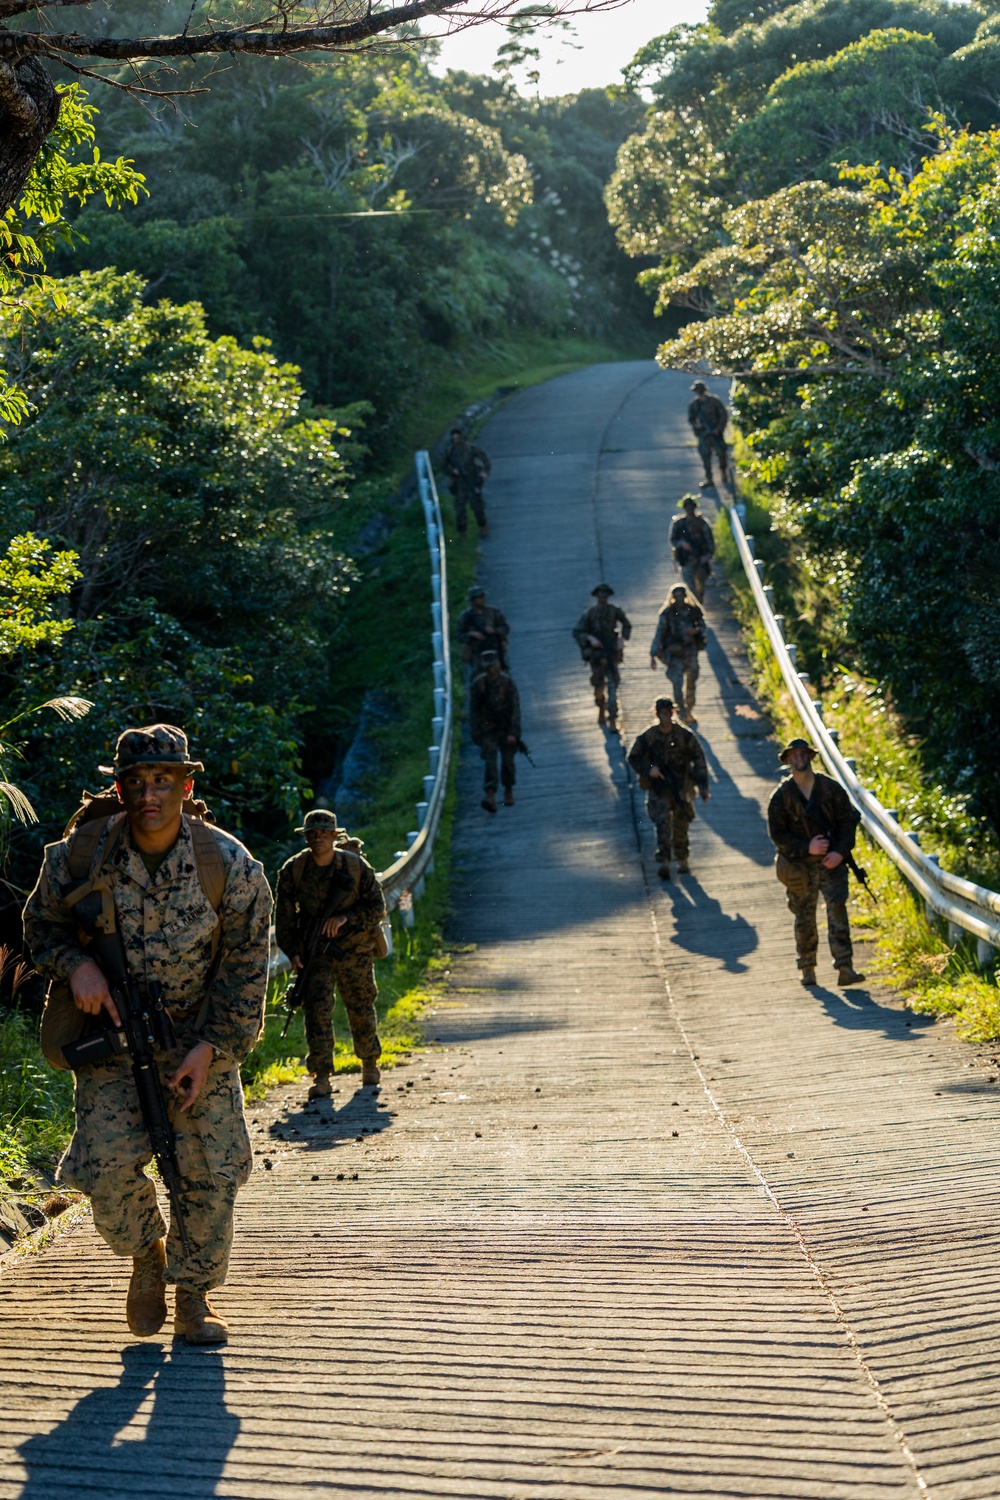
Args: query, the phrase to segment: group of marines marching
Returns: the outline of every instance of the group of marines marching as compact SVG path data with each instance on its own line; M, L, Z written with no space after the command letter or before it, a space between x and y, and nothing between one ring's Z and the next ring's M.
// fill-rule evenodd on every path
M167 1318L166 1287L175 1284L174 1333L190 1344L223 1344L229 1329L207 1294L225 1281L232 1243L235 1198L253 1168L239 1069L262 1034L269 972L272 896L261 864L236 838L216 827L204 803L194 801L194 777L204 769L177 726L154 724L123 730L110 765L98 768L113 781L101 795L85 797L62 839L46 846L41 873L24 909L25 944L47 987L41 1046L51 1065L76 1069L75 1128L58 1179L90 1197L95 1227L116 1254L133 1259L125 1319L138 1337L157 1334ZM344 1004L365 1088L380 1084L374 958L386 952L379 933L387 912L377 876L331 810L313 809L298 830L307 846L282 864L276 888L275 935L302 987L313 1108L329 1097L334 1066L333 1005L338 992ZM662 663L675 695L655 700L655 718L628 750L656 833L659 876L688 873L695 796L710 800L706 755L693 729L699 654L708 644L703 604L715 542L694 496L685 496L669 537L682 578L663 603L650 650L651 669ZM779 754L791 774L769 800L768 825L794 925L803 984L816 984L817 897L825 899L831 950L841 985L856 983L847 913L847 871L857 820L844 789L811 768L817 750L795 738ZM484 764L483 809L514 805L515 757L522 745L519 695L508 669L509 622L475 584L457 626L463 659L470 669L469 723ZM617 731L619 670L632 625L602 582L572 633L588 666L601 727ZM726 469L724 406L698 384L689 413L710 486L713 454ZM481 485L490 460L455 434L448 454L453 480L486 535ZM126 1009L160 1039L142 1081L135 1051L129 1052ZM155 1158L172 1203L168 1227L147 1169ZM157 1140L142 1095L159 1097L167 1136ZM112 937L122 958L116 978L102 957Z

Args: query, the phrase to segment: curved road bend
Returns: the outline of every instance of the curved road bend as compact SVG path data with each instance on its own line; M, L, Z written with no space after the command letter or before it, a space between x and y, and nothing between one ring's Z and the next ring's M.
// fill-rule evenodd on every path
M468 751L461 771L453 935L461 945L432 1025L445 1047L390 1075L376 1104L345 1079L333 1104L305 1112L302 1087L280 1091L254 1113L259 1153L270 1161L243 1195L231 1283L220 1296L235 1338L222 1355L122 1337L123 1271L84 1223L0 1280L0 1498L91 1496L508 1500L628 1500L669 1495L786 1500L1000 1497L996 1090L946 1028L911 1020L877 987L804 993L796 981L791 925L771 870L763 813L777 770L732 622L710 593L711 642L698 700L714 795L693 826L693 877L659 885L651 835L617 741L600 733L570 629L604 575L636 626L624 673L625 735L643 727L656 688L645 651L672 571L666 534L675 499L699 477L685 422L687 379L629 363L589 369L516 396L490 421L482 439L495 461L482 577L513 622L512 656L536 771L521 763L517 808L480 811L480 764Z

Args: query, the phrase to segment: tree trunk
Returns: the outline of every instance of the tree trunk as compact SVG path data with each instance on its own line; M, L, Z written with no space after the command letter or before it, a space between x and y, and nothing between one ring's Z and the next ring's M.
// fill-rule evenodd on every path
M53 82L40 62L28 56L13 63L0 62L0 215L16 204L39 152L58 119L60 101Z

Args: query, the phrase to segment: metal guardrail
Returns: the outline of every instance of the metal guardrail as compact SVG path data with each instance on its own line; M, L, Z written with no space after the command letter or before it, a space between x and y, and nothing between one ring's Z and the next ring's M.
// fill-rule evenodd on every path
M844 756L839 749L837 731L823 724L821 702L810 695L807 675L797 671L797 647L785 639L784 618L773 611L771 589L763 582L764 564L753 557L753 539L744 532L745 508L737 502L728 511L731 528L760 617L797 711L830 772L841 782L860 810L863 825L870 838L883 849L932 912L947 920L951 942L963 931L976 938L978 961L983 966L993 961L1000 944L1000 895L940 868L936 856L920 850L917 834L902 831L895 817L857 778L853 759Z
M425 517L431 569L434 714L431 721L430 772L424 779L424 800L416 804L418 828L407 834L407 850L399 851L393 864L379 875L388 910L399 909L405 927L413 926L413 900L422 894L424 877L433 871L433 850L447 791L453 732L453 700L448 608L446 551L440 503L428 452L421 450L415 454L417 480Z

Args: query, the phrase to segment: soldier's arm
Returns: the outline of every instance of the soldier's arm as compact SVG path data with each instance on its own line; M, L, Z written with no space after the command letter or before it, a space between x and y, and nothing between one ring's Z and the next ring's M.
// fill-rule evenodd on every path
M831 796L832 810L830 841L830 851L840 854L842 858L851 852L855 841L856 823L853 807L847 794L839 782L829 777L832 790Z
M497 636L505 640L509 637L510 629L509 624L504 614L499 610L494 610L494 623L493 627Z
M521 716L519 694L516 684L511 679L510 684L510 712L508 733L517 738L521 738Z
M199 1040L208 1043L217 1051L239 1063L243 1061L259 1037L263 1023L268 976L271 894L261 865L240 847L230 867L220 913L220 963L210 990L207 1020L199 1033Z
M645 733L636 738L628 754L628 762L640 777L648 777L651 767Z
M590 612L588 609L580 618L577 625L572 632L577 645L581 647L588 644L587 637L591 634L590 619Z
M290 957L297 951L300 923L294 881L291 871L291 862L286 862L278 873L275 897L275 934L278 947Z
M622 638L627 641L630 637L632 629L631 623L623 610L619 609L617 613L621 627Z
M783 789L779 787L773 794L768 806L767 817L769 835L776 848L788 858L805 858L809 851L809 840L799 837L793 830L790 817L784 799Z
M60 979L68 981L71 975L87 958L79 939L77 924L62 899L61 889L71 883L68 861L68 849L65 841L47 847L38 880L24 907L23 920L25 942L36 969L47 980Z
M662 611L658 618L656 630L650 649L651 659L659 657L665 648L666 638L667 615Z
M703 796L709 791L709 779L707 763L703 748L696 735L692 734L689 755L689 761L692 778Z

